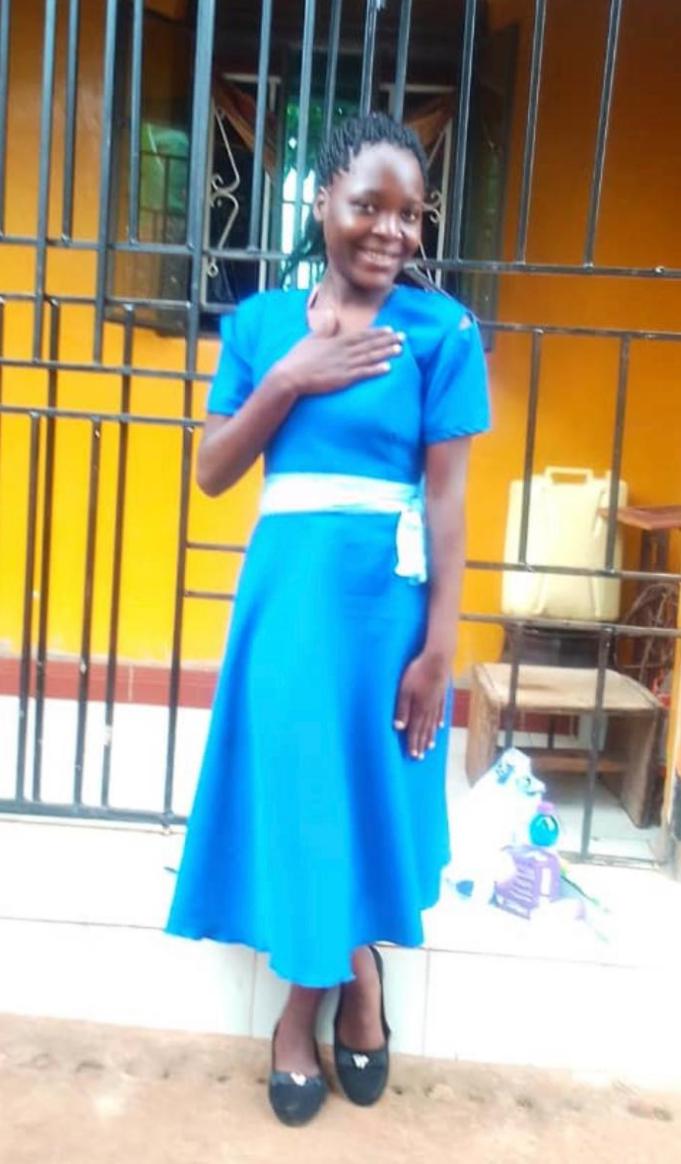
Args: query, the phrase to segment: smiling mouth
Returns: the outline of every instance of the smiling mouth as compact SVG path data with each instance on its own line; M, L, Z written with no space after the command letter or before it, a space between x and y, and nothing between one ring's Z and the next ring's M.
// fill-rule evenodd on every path
M366 248L360 248L359 253L369 262L373 265L386 269L392 267L400 261L401 255L374 250Z

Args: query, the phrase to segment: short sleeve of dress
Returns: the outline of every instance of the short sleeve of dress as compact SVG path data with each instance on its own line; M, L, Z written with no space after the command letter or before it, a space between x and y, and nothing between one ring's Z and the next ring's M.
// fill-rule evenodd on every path
M459 437L468 436L487 431L490 426L490 410L486 364L479 329L476 322L467 311L457 318L453 318L433 354L426 372L423 432L424 443L430 444Z
M253 389L253 375L250 354L254 349L249 341L250 329L250 317L253 313L253 300L248 300L238 307L235 312L221 317L220 324L220 331L222 343L218 366L207 398L207 412L229 416L234 415L243 404Z

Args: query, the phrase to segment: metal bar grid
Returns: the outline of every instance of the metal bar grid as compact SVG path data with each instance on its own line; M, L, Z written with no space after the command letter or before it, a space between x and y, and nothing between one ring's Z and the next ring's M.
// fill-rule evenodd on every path
M524 334L540 330L544 335L604 338L659 341L675 343L681 342L681 331L574 325L568 325L479 319L480 323L487 330L502 333ZM130 297L110 296L109 302L122 308L149 306L175 310L179 308L187 309L187 301L159 300ZM121 371L124 365L97 363L71 363L59 362L59 367L74 370ZM88 296L63 294L50 296L50 301L61 306L93 305L94 300ZM4 366L49 368L49 360L2 357L0 361ZM32 302L33 294L25 292L7 292L1 298L4 303ZM185 375L181 370L169 371L161 368L150 373L148 368L140 367L135 372L140 375L150 374L177 379ZM200 379L202 374L198 372L193 378Z
M599 635L597 674L595 696L591 722L590 743L582 825L582 837L580 854L583 860L588 856L592 828L601 734L604 724L604 710L605 688L610 642L609 628L603 628Z
M323 137L328 138L332 128L336 95L338 61L342 14L342 0L332 0L328 37L328 44L326 64L326 76L323 118Z
M5 214L7 143L9 84L10 9L11 0L0 0L0 239L4 237Z
M366 0L364 31L359 103L359 112L363 116L369 113L372 107L377 30L379 10L382 6L382 0Z
M622 8L622 0L611 0L599 113L594 161L587 219L585 248L583 263L588 266L592 264L602 189L603 178L615 76L615 68Z
M530 378L527 422L525 440L525 457L524 461L522 503L519 536L518 563L523 565L527 565L527 549L531 496L531 484L533 471L539 397L539 385L542 333L537 331L532 333Z
M516 620L509 632L511 647L511 669L509 681L509 696L508 705L505 710L503 727L504 731L504 749L512 747L517 709L517 700L520 670L520 665L525 623L521 620Z
M173 424L184 432L194 424L185 418L135 418L125 414L101 417L79 413L61 414L57 408L30 409L14 407L8 409L14 416L23 415L31 429L31 483L29 489L34 505L38 494L36 472L38 457L39 426L60 424L90 422L92 434L89 486L88 534L84 575L92 581L94 574L94 538L96 530L97 474L102 431L105 425L125 431L136 419L141 423ZM84 607L81 661L81 682L78 701L79 721L76 761L78 781L72 804L58 808L58 816L81 816L85 819L154 820L165 825L182 822L182 817L173 811L173 779L165 789L163 808L156 814L109 807L103 784L99 805L83 804L82 769L85 716L87 709L87 678L90 666L89 643L92 591L91 584ZM464 622L500 624L509 628L512 646L511 699L504 724L506 743L512 744L516 713L514 696L517 692L523 635L527 629L544 626L556 629L556 620L524 619L469 613L462 616ZM681 638L681 630L665 628L650 629L608 624L600 629L603 643L618 635ZM55 814L53 804L41 804L39 797L17 797L13 804L0 804L0 811ZM187 538L186 549L202 552L239 553L244 549L241 545L206 542ZM588 789L590 798L585 803L584 837L589 838L597 765L597 752L592 756ZM122 512L121 500L125 495L125 485L118 476L117 531L113 553L115 570L120 569ZM182 599L211 600L230 600L234 594L185 588ZM593 622L569 622L569 627L593 629ZM115 640L111 639L109 662L115 658ZM600 697L602 701L605 665L601 669ZM125 461L125 451L119 447L119 465ZM53 332L56 336L58 315L55 311ZM602 661L607 661L607 649L603 647ZM589 843L587 838L583 843L583 856ZM27 694L27 684L24 680L22 691ZM31 572L31 565L27 563L27 578ZM112 702L110 686L107 701ZM113 627L116 618L112 608ZM578 576L582 571L572 570Z
M403 120L408 63L412 13L412 0L401 0L398 35L395 81L392 97L391 110L392 116L397 120Z
M262 0L260 41L258 71L257 96L253 161L253 171L249 231L249 248L257 249L260 243L262 198L263 190L263 164L266 118L269 100L268 85L272 15L272 0Z
M461 253L461 236L464 208L466 165L473 71L477 9L477 0L466 0L463 31L456 138L455 157L452 190L452 208L448 242L448 248L454 262L459 261Z
M439 259L430 257L418 262L422 270L435 271L485 273L503 275L545 275L586 276L593 278L625 278L667 281L681 279L681 268L659 264L653 267L604 264L533 262L521 260L487 260L457 256ZM186 244L176 243L119 241L109 240L108 252L144 255L159 255L189 257L191 253ZM75 238L68 239L47 235L45 245L49 248L99 253L98 240ZM248 248L207 247L203 251L203 257L225 259L235 262L253 262L253 251ZM42 240L36 235L2 235L3 246L34 247ZM279 263L288 258L287 252L270 248L258 248L258 258L270 263ZM152 305L170 307L187 306L187 300L151 299ZM35 298L35 293L25 292L15 294L27 299ZM210 305L204 305L201 310L211 311ZM115 297L107 297L107 302L116 302Z
M118 5L117 0L107 0L106 12L102 101L102 119L100 153L98 233L96 253L97 257L95 288L95 314L93 334L93 361L100 364L102 357L104 317L108 275L108 263L111 215L111 186L113 151L113 133Z
M141 155L141 129L144 11L144 0L134 0L132 16L132 45L130 73L130 120L128 213L127 236L129 241L136 243L139 239L140 219Z
M46 280L47 246L54 102L57 7L56 0L45 0L45 4L41 99L39 179L35 255L33 357L39 359L42 349L44 303Z
M515 258L520 261L525 261L527 243L536 143L537 125L546 16L546 0L535 0L535 12L529 83L528 104L522 167L522 181L515 251Z
M95 419L90 426L90 448L87 499L86 545L84 564L83 591L83 604L77 706L76 745L74 767L73 803L77 805L83 802L83 778L90 672L91 637L97 527L100 465L101 457L101 423Z
M107 0L104 52L98 231L96 239L72 238L80 2L69 0L65 95L65 133L61 236L51 236L48 229L49 153L42 149L37 234L3 236L3 245L32 246L37 258L35 290L3 294L4 302L34 304L34 354L29 360L0 355L0 370L25 367L45 372L48 406L35 408L0 403L0 423L8 416L26 418L29 448L22 650L19 687L23 730L15 799L0 801L0 811L163 823L182 823L173 808L175 749L181 675L183 614L185 601L230 602L232 592L185 585L188 552L243 553L243 546L192 539L190 533L192 443L200 423L192 415L192 385L209 377L196 369L201 314L222 308L200 304L201 270L207 257L252 264L254 256L274 267L286 255L258 247L268 72L271 53L272 1L263 0L259 47L253 179L247 247L203 247L214 0L199 0L196 35L187 239L177 244L139 241L140 138L142 99L143 3L133 0L130 78L129 209L126 240L112 240L109 191L113 162L113 116L116 81L115 51L120 4ZM530 338L529 386L523 462L524 485L518 562L468 561L467 570L541 572L548 574L639 581L679 582L678 573L614 569L617 488L622 462L631 344L680 341L681 332L582 327L492 320L485 324L496 335L527 334ZM128 439L132 426L172 427L177 431L180 475L172 657L168 697L168 730L163 806L153 813L110 806L112 755L125 520L128 509ZM531 481L538 427L542 351L547 335L617 339L620 354L612 437L610 511L605 565L601 570L557 567L527 561ZM427 270L514 275L602 277L667 281L681 278L681 268L594 265L593 260L615 79L622 0L611 0L583 262L558 264L526 261L543 60L547 0L536 0L515 252L512 260L463 258L461 248L469 122L475 77L478 0L466 0L461 47L455 170L448 256L422 264ZM91 436L73 804L62 806L42 803L42 750L48 664L48 624L56 450L60 432L71 422L89 424ZM112 586L105 688L105 732L99 805L83 803L84 750L91 677L91 638L96 550L100 448L105 430L118 435ZM533 629L599 630L598 684L584 812L581 857L588 855L597 775L597 754L607 662L611 644L618 637L679 639L676 628L644 628L577 620L521 619L472 611L462 615L462 622L506 627L511 645L511 700L504 726L506 742L512 742L524 635ZM187 258L189 275L186 298L132 298L108 294L107 265L112 254ZM133 340L137 306L184 314L186 325L185 368L176 370L136 367ZM49 249L94 255L97 266L93 296L51 295L49 357L41 358L46 263ZM306 0L302 30L295 218L299 227L308 147L316 9L315 0ZM64 372L113 375L121 380L119 412L58 408L58 376ZM149 377L183 385L182 417L136 415L131 412L131 381ZM91 363L65 360L60 349L60 312L71 304L94 308L94 357ZM3 222L8 96L9 0L0 0L0 234ZM364 112L372 107L381 0L366 0L360 103ZM41 129L43 143L51 141L56 19L55 0L46 0ZM32 580L37 564L41 582L35 665L35 730L32 792L26 793L27 713L31 692ZM404 106L412 14L412 0L401 0L392 109L399 116ZM333 0L329 19L324 125L330 125L336 88L342 13L342 0ZM121 361L102 361L102 332L108 307L121 308L124 334Z
M192 253L190 277L190 303L187 315L187 336L185 348L185 371L189 374L183 385L183 415L187 420L192 414L193 378L189 378L196 370L200 315L200 293L203 263L201 244L203 238L205 207L204 193L206 186L209 132L211 109L211 70L215 17L215 0L198 0L198 32L195 49L194 86L192 104L192 143L190 169L193 179L190 188L187 220L188 226L187 242ZM164 811L170 811L174 772L184 606L182 601L185 579L190 496L193 426L182 427L181 482L178 518L178 533L168 709Z
M294 202L294 238L299 237L301 228L304 187L305 179L307 175L309 132L309 118L312 87L312 79L316 10L316 0L305 0L302 50L300 68L298 123L296 147L296 176Z
M617 511L623 452L624 431L626 411L630 349L630 340L625 336L620 342L619 362L613 433L610 485L608 508L608 523L605 562L605 570L609 571L613 569L617 527Z
M26 760L28 725L28 708L31 672L31 645L33 610L36 532L38 499L38 478L40 443L40 419L35 415L30 418L30 439L26 537L26 556L24 578L23 616L18 713L16 782L16 797L19 802L25 799Z
M62 198L62 220L61 233L64 240L70 239L73 232L73 212L75 161L77 102L78 92L80 15L80 0L70 0L68 18L67 43L67 58L65 90L64 160Z
M119 426L119 439L116 472L116 491L112 561L111 595L105 697L105 725L101 783L101 802L104 807L108 805L110 792L115 706L123 549L127 493L129 426L125 420L121 420ZM123 347L123 359L126 364L132 364L134 315L131 310L126 313ZM123 416L130 412L131 378L128 373L121 377L120 411Z
M39 619L35 666L35 713L32 794L34 800L40 800L42 772L43 726L46 685L47 645L51 565L52 529L54 510L54 474L56 427L58 414L57 405L58 372L56 363L59 350L60 324L60 308L52 303L50 317L49 351L55 365L48 373L48 389L47 400L50 413L46 420L44 483L42 501L42 532L40 558L40 594Z

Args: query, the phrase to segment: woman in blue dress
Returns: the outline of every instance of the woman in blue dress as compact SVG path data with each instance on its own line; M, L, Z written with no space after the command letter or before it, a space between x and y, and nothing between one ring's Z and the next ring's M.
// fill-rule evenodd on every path
M387 1082L389 1032L383 1006L382 964L375 941L414 946L423 942L421 912L437 902L441 870L449 858L445 779L450 683L464 554L464 499L470 436L489 427L486 376L478 327L458 301L395 281L419 248L427 178L426 158L417 136L382 114L344 121L320 152L313 215L323 237L326 271L312 295L298 289L257 294L223 319L221 358L208 400L208 415L198 457L197 482L211 497L226 491L264 454L265 480L260 516L244 563L168 928L175 935L241 943L268 953L272 969L292 985L273 1037L269 1100L282 1122L299 1125L314 1116L328 1093L314 1036L318 1005L327 988L342 984L334 1028L334 1066L345 1094L356 1103L374 1103Z

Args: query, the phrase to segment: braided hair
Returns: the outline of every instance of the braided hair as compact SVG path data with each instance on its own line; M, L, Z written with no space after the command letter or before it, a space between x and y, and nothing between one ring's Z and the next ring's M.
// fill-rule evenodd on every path
M426 188L428 184L428 164L424 148L417 134L385 113L375 112L362 116L348 117L333 130L328 138L319 148L316 165L316 188L328 186L336 175L349 170L353 160L365 146L387 144L412 153L418 163ZM301 237L285 264L281 281L286 280L302 261L317 261L326 262L326 253L322 228L310 211Z

